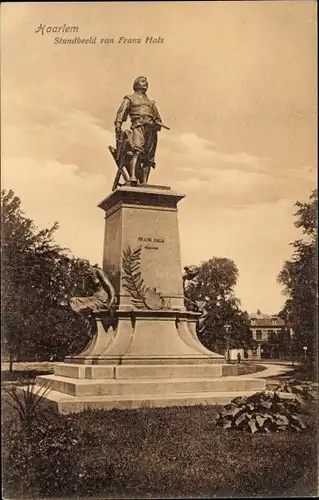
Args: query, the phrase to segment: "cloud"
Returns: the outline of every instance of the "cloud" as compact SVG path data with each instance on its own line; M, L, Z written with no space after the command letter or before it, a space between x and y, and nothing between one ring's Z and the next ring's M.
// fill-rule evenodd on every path
M50 106L44 109L40 107L31 109L17 106L17 113L13 119L3 122L2 131L2 151L3 157L15 157L20 155L26 157L33 158L38 161L45 161L49 158L64 164L76 164L82 171L103 173L103 171L114 174L114 163L108 150L108 145L115 143L113 133L105 128L100 120L78 109L62 110L56 107Z
M186 132L176 136L171 140L176 143L177 146L181 146L185 150L193 151L194 149L197 150L208 151L214 147L214 143L210 141L199 136L192 132Z
M49 227L57 220L60 227L56 234L55 240L64 247L68 247L76 256L88 258L95 262L101 262L102 257L104 222L103 212L96 205L109 194L111 185L102 175L81 173L78 166L70 164L63 164L53 160L39 161L32 158L21 157L7 160L2 179L2 188L7 189L13 189L16 195L22 199L22 209L35 223L40 228Z
M249 173L234 169L220 171L213 168L206 172L206 179L202 180L194 177L181 181L175 183L178 187L187 191L190 190L202 190L218 196L234 196L233 200L237 202L241 200L246 203L249 196L255 189L259 190L259 194L267 194L268 190L272 187L273 181L271 177L263 174L255 173Z
M176 136L165 136L159 152L159 164L164 165L164 169L169 175L174 188L196 196L198 201L205 198L215 205L237 208L241 206L256 205L263 203L275 203L283 199L289 199L294 202L301 197L306 196L315 187L316 181L314 169L308 166L297 168L286 165L285 168L280 168L268 159L255 156L246 152L227 153L217 149L215 144L192 133L184 133Z
M199 136L194 133L187 132L164 137L163 144L164 148L179 154L184 163L196 165L196 167L181 165L178 169L182 171L191 169L202 172L207 168L207 164L217 168L224 169L227 165L241 165L242 169L246 171L266 171L268 168L269 160L265 158L261 158L244 152L234 153L228 153L218 150L215 143ZM200 164L200 169L197 168Z

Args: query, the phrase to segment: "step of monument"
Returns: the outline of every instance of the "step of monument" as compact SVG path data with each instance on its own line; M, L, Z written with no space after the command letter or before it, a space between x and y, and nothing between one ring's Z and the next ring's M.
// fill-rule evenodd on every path
M109 396L74 396L68 395L52 390L45 395L45 399L48 405L64 414L81 412L89 409L102 409L106 410L117 409L134 409L146 407L155 408L174 406L214 405L223 405L227 404L236 397L241 396L251 396L256 392L255 390L207 392L186 393L158 395L158 394L139 394L132 396L127 395Z
M206 364L196 365L192 364L178 365L121 365L114 366L110 365L87 365L60 363L55 366L54 371L55 375L71 378L82 379L143 379L186 378L204 378L219 377L224 375L224 369L229 365L218 365Z
M231 377L201 378L184 378L162 379L111 379L113 380L97 379L93 380L87 379L75 379L54 375L37 376L37 383L40 385L46 385L50 384L51 389L65 394L69 394L75 396L111 396L127 395L134 396L140 394L157 394L161 395L181 393L211 392L221 392L255 390L262 390L265 386L265 380L243 377Z

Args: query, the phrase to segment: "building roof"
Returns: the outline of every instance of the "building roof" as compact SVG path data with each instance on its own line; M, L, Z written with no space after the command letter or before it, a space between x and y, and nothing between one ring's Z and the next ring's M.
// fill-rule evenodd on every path
M250 313L249 316L252 319L270 319L276 316L272 316L268 314L263 313L258 309L256 313Z
M263 326L267 327L278 326L283 326L285 325L285 321L280 318L279 318L277 314L273 315L265 314L263 313L258 309L256 313L253 313L249 314L249 316L251 323L255 326Z

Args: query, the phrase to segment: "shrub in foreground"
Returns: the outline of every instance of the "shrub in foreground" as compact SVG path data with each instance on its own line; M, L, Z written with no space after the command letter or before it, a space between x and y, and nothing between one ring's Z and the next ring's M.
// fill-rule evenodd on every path
M57 416L49 421L36 422L33 426L23 426L18 430L13 427L6 429L5 436L5 452L3 458L3 471L6 494L10 494L35 497L39 495L50 495L54 496L76 494L80 492L84 484L88 493L95 491L97 481L102 488L107 486L109 478L109 468L105 454L97 442L90 439L91 435L82 428L74 425L74 417Z
M2 387L2 390L6 396L6 402L13 409L17 416L20 426L28 427L32 426L35 422L41 424L42 420L46 418L47 410L45 397L51 389L50 388L52 383L44 387L37 387L35 379L27 381L29 382L25 385L23 383L23 390L14 385L7 387Z
M300 381L293 379L291 380L283 381L277 384L269 384L265 387L268 389L278 393L287 393L294 394L297 401L303 404L303 403L312 402L318 398L318 383L313 382L309 381Z
M276 393L259 392L249 397L240 397L234 398L230 404L226 405L219 418L217 424L222 426L225 429L234 429L256 433L256 432L265 433L277 432L290 430L295 431L301 431L307 427L306 411L302 400L298 397L290 400L283 399Z

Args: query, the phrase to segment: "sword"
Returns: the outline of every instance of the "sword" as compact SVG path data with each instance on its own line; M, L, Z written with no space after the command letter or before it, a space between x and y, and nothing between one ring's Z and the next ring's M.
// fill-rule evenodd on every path
M108 148L111 153L114 160L118 169L113 183L112 190L113 191L116 189L119 183L121 176L122 175L125 181L128 181L130 177L125 166L120 167L118 163L117 154L116 150L114 147L110 146Z
M158 122L156 123L154 123L153 126L157 126L156 125L160 126L160 127L165 129L167 130L171 130L169 127L160 122L160 123Z
M163 124L160 124L161 127L167 130L171 130L169 127Z

